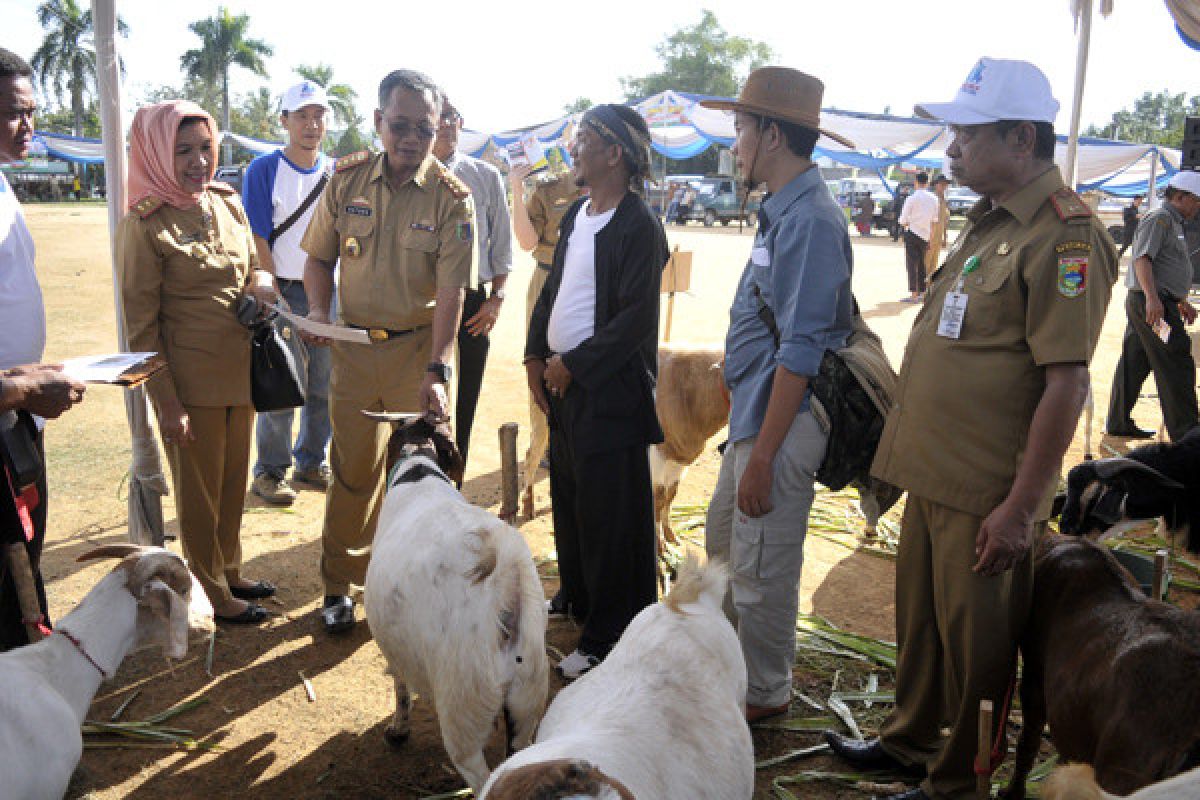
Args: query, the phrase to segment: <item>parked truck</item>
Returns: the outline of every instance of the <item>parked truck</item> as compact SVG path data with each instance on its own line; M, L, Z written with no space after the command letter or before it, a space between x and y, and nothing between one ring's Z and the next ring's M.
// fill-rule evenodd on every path
M696 191L696 197L685 218L680 219L685 223L689 220L701 221L706 226L710 227L719 222L724 226L733 221L744 221L751 226L757 222L757 214L761 201L761 194L752 192L743 210L743 194L734 178L730 177L707 177L689 182Z

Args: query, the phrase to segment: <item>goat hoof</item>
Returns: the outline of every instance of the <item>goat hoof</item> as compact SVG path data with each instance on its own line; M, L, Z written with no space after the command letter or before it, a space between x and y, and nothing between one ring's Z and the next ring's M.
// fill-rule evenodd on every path
M384 737L388 744L393 747L401 747L408 741L410 733L409 730L399 730L389 725L384 732Z

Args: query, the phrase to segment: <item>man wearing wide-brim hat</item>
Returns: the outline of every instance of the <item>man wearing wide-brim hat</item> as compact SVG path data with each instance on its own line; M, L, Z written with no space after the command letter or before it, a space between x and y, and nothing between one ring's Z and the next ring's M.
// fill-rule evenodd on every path
M896 567L897 701L877 740L855 741L830 733L826 738L836 753L860 767L904 769L923 779L918 787L893 796L892 800L975 798L976 770L987 775L1006 754L1003 727L1016 666L1017 645L1029 621L1033 598L1032 543L1045 532L1064 454L1073 437L1088 389L1088 363L1098 340L1116 274L1115 249L1106 231L1054 167L1056 101L1044 74L1029 62L982 58L970 70L953 102L917 106L917 112L946 122L954 136L946 152L954 178L983 196L967 215L969 222L933 278L907 344L896 393L876 454L872 475L908 491ZM975 763L980 702L987 699L996 710L993 741L1000 743L988 763Z
M750 722L786 712L790 700L798 593L807 520L814 496L814 476L826 450L826 436L811 411L809 381L817 373L825 350L843 347L851 333L853 312L851 289L852 252L845 217L827 190L811 156L821 134L851 148L849 140L819 127L823 83L792 68L767 67L751 72L737 101L703 101L703 106L734 111L736 136L733 153L747 188L765 184L770 196L763 202L753 246L732 303L723 370L731 396L729 438L705 523L707 554L731 564L732 619L738 631L749 674L745 713Z

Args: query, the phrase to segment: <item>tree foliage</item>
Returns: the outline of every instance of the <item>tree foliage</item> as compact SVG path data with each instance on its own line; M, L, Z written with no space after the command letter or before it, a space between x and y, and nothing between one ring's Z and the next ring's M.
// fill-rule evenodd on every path
M713 12L705 9L699 22L689 27L682 27L666 37L655 49L663 64L660 71L639 77L622 77L621 81L627 100L637 100L667 89L710 95L734 96L749 71L770 61L775 56L770 47L764 43L729 34L721 25Z
M586 97L580 96L563 107L564 114L571 114L588 111L594 104L592 100Z
M201 39L201 47L186 51L181 57L181 66L190 81L214 87L219 90L222 128L228 131L231 127L231 109L229 87L229 72L232 67L239 66L261 77L268 77L263 58L273 55L273 48L264 41L247 37L250 19L247 14L233 15L224 7L219 7L216 15L190 23L188 28Z
M101 121L99 116L97 102L92 100L82 114L82 125L81 132L76 130L75 117L74 112L68 108L62 108L52 111L39 111L36 120L37 130L49 132L74 135L95 138L101 137L102 133Z
M77 136L85 135L86 99L95 97L96 75L96 61L92 12L81 8L75 0L46 0L37 7L37 16L39 23L46 33L41 44L32 57L31 64L36 74L38 84L45 95L52 95L61 106L67 96L71 113L71 133ZM129 28L119 16L116 27L121 35L127 35Z
M355 106L358 93L348 85L333 83L333 67L322 62L314 66L300 65L293 70L303 78L320 86L326 90L335 119L346 128L360 126L364 120L357 114Z
M238 107L233 111L230 131L265 141L278 141L284 138L278 112L278 99L272 95L268 87L262 85L258 90L242 97Z
M1186 93L1174 93L1164 90L1156 93L1147 91L1134 101L1132 107L1120 110L1114 113L1109 124L1103 127L1091 126L1083 133L1090 136L1099 136L1137 143L1154 144L1178 148L1182 143L1185 116L1200 116L1200 96L1188 97Z

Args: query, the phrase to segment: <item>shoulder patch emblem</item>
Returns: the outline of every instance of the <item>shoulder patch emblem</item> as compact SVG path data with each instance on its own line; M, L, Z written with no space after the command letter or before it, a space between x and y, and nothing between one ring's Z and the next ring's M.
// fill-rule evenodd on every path
M369 161L371 157L370 151L360 151L338 159L335 166L335 172L340 173L359 166Z
M1059 218L1064 221L1072 219L1081 219L1093 216L1092 211L1074 191L1067 187L1063 187L1051 194L1050 199Z
M1074 298L1083 295L1086 289L1089 255L1076 250L1076 254L1059 256L1057 268L1058 272L1057 287L1060 294L1067 298Z
M138 202L134 207L134 211L140 218L145 219L162 207L164 201L158 198L152 197L147 197Z

